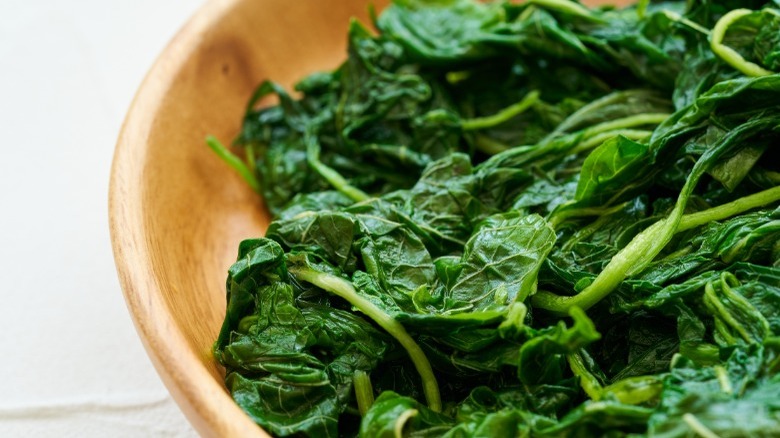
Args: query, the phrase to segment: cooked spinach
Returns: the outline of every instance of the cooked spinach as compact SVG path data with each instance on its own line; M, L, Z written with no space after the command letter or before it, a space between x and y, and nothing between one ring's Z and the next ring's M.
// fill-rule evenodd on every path
M274 218L264 236L243 241L227 276L227 314L213 351L226 370L226 385L236 402L261 426L277 436L503 436L575 437L594 436L723 437L780 435L780 153L780 1L734 0L643 1L628 8L588 8L573 0L481 1L471 0L396 0L373 23L378 33L355 21L349 27L347 60L335 71L315 73L297 83L295 96L273 82L262 83L250 100L234 152L211 137L207 144L254 188ZM278 98L277 105L256 107L266 95Z

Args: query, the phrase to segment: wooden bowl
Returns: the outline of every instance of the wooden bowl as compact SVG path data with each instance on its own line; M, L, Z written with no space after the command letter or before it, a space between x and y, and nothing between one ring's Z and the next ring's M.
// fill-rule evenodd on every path
M223 384L224 373L210 352L225 313L225 280L228 266L235 260L239 241L263 234L269 219L255 194L205 146L205 137L212 134L228 143L238 131L246 102L258 82L269 77L288 87L306 73L336 67L345 56L347 25L353 15L368 23L367 0L324 1L320 0L212 0L199 11L171 42L148 73L133 102L119 136L112 169L109 201L110 225L115 260L126 301L144 345L162 379L190 421L203 436L268 436L233 403ZM380 7L387 0L373 0Z

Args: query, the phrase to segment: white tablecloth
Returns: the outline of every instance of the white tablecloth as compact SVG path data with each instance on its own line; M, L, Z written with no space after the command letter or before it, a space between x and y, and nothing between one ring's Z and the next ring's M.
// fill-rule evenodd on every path
M200 0L75 0L0 0L0 195L0 292L0 340L3 352L0 369L0 437L26 436L95 437L192 436L196 435L160 381L138 339L119 288L110 245L107 214L107 197L110 165L118 131L133 96L148 68L177 30L204 1Z

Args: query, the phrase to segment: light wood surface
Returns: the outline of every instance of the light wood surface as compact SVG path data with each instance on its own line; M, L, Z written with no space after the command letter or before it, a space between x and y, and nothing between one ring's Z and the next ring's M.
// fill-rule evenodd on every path
M127 304L141 338L158 372L188 418L203 436L233 437L267 436L233 402L223 385L223 371L215 362L210 351L223 320L225 308L225 280L228 266L235 260L238 243L245 238L262 235L268 222L255 194L205 146L206 135L214 135L227 144L238 131L244 107L256 84L269 77L288 87L304 74L334 67L344 58L347 24L353 15L368 23L366 0L212 0L178 33L153 66L136 95L118 139L112 171L109 201L110 226L117 269ZM387 1L373 1L380 6Z

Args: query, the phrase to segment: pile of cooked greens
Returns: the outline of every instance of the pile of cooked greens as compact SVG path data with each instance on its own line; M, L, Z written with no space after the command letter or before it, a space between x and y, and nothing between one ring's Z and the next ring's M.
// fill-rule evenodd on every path
M252 97L237 144L241 158L211 138L208 143L257 190L274 218L264 237L242 241L227 280L227 314L213 352L226 369L226 385L237 403L262 427L278 436L625 436L700 437L780 436L780 73L780 1L731 0L645 1L631 7L589 9L572 0L481 3L474 0L397 0L374 20L378 35L357 21L350 25L348 58L336 71L312 74L297 83L295 96L272 82L263 83ZM256 108L268 96L278 97L278 105Z

